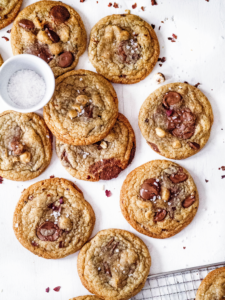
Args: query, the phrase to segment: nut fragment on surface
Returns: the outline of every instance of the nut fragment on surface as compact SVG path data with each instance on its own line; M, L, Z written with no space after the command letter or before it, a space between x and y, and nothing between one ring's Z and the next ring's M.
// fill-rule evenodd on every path
M24 152L24 153L20 155L20 161L23 163L29 163L31 159L31 154L28 152Z
M173 148L176 149L180 148L182 146L179 140L175 140L172 145Z
M71 119L76 117L78 113L77 112L76 110L70 110L68 113L68 115Z
M157 136L162 137L162 138L166 136L166 132L160 128L158 127L155 129Z
M71 107L76 110L80 113L81 113L82 109L80 105L76 104Z
M100 145L103 149L106 149L107 147L107 142L103 141L102 141Z
M88 103L89 102L89 98L85 95L79 95L78 97L77 95L76 102L79 104L84 105Z
M165 76L161 73L159 72L155 74L153 78L158 84L160 84L164 82L165 80Z
M161 190L161 194L162 200L167 201L169 200L170 196L170 190L164 187L162 187Z

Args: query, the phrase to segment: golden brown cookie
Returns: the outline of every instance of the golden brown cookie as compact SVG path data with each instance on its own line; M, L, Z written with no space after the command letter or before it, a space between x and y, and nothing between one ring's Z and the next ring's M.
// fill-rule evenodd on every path
M52 154L52 136L45 123L42 117L41 117L35 113L27 113L25 114L13 111L4 111L0 116L0 176L11 180L20 181L24 181L32 179L40 175L48 166L51 160Z
M23 0L1 0L0 5L0 29L2 29L10 24L16 17L19 12Z
M91 235L95 222L95 214L90 204L85 200L81 191L70 181L60 178L54 178L38 182L32 185L23 192L14 212L13 227L16 237L23 246L33 253L44 258L51 259L56 259L64 257L76 252L85 244Z
M196 300L223 300L225 297L225 267L222 267L217 269L210 272L204 279L201 283L198 289L196 296Z
M124 115L119 113L116 123L107 136L102 140L92 145L80 146L69 145L56 140L56 152L62 164L71 175L79 179L91 181L108 180L115 178L131 163L135 154L136 147L135 134L129 122Z
M112 85L102 76L90 71L82 70L78 70L69 72L57 78L55 92L52 98L44 108L44 118L49 128L59 141L74 145L89 145L97 142L105 138L116 122L118 114L118 101L116 93Z
M69 299L70 300L101 300L101 299L94 295L87 295L85 296L80 296Z
M87 38L85 28L81 18L77 12L71 7L61 2L55 1L39 1L28 6L20 12L13 25L11 36L11 40L12 50L14 55L27 53L35 55L46 61L52 69L53 73L57 77L75 68L78 62L79 58L85 51Z
M0 68L1 66L4 62L2 57L0 53Z
M132 227L141 233L152 237L161 239L170 237L176 234L186 227L193 219L197 211L199 203L199 197L197 188L191 176L186 170L176 163L164 160L154 160L143 165L133 170L126 178L121 189L121 193L120 204L123 215Z
M139 118L139 126L142 133L147 142L153 150L161 155L171 159L183 159L193 155L200 151L208 141L213 121L213 114L211 105L206 96L197 88L185 83L171 83L161 87L152 93L145 101L140 109Z
M116 83L132 84L140 81L149 75L158 60L160 50L158 40L154 30L151 25L150 25L138 16L130 14L122 14L120 15L111 15L103 18L92 28L90 36L90 42L88 51L89 55L89 59L98 72L109 80Z
M78 256L78 263L77 261L78 273L82 283L90 292L103 299L125 300L130 298L137 294L143 287L149 273L151 262L151 258L147 247L143 241L133 234L127 231L118 229L108 229L101 231L82 248Z

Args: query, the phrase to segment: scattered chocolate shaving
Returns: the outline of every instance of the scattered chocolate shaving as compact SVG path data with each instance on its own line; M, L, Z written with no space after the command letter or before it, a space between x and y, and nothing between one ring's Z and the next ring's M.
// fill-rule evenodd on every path
M143 6L141 7L142 11L145 11L145 7Z
M3 182L3 177L0 176L0 184L4 183Z
M4 36L1 38L3 38L7 41L9 41L9 38L8 38Z
M137 7L137 3L136 3L132 5L132 9L135 9Z
M194 85L196 88L201 84L199 83L198 83Z
M224 179L225 177L225 175L222 175L221 178Z
M115 1L113 5L114 8L118 8L119 7L117 3Z
M187 81L184 81L184 83L189 84Z
M155 26L154 23L153 25L152 23L151 25L154 30Z
M7 31L7 33L11 33L11 29Z
M206 184L209 180L205 179Z
M162 64L159 64L160 67L162 67Z
M111 250L111 255L115 254L114 253L115 248L116 249L119 244L119 242L116 242L113 246Z
M172 37L176 39L177 39L177 35L173 34L172 33Z
M53 175L51 175L50 178L55 178L55 176Z
M186 249L186 247L183 247L183 249Z
M86 0L81 0L79 1L83 3L85 1Z
M59 285L57 288L56 286L53 290L57 292L59 292L61 288Z
M173 38L171 41L172 42L176 42Z
M162 57L161 60L162 63L166 61L166 58L164 57Z
M112 276L111 271L108 263L106 262L103 263L105 274L108 274L111 278Z
M162 29L161 28L161 26L159 26L158 30Z
M161 23L164 23L164 21L161 21Z
M46 287L46 291L48 294L50 290L49 286L47 289Z
M204 1L209 2L209 0L206 0Z
M151 4L152 6L157 5L158 5L156 1L157 0L151 0Z
M112 5L112 3L110 3L109 2L108 7L111 7Z
M168 40L172 40L172 38L170 37L168 37Z
M223 166L221 167L222 171L225 171L225 166Z
M105 190L105 193L107 197L110 197L112 195L111 191L107 190Z

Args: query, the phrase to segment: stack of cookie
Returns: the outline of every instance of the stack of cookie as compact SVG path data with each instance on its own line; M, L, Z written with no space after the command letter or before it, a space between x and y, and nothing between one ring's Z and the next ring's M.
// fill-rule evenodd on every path
M0 175L11 180L30 180L40 175L49 165L52 154L52 133L56 138L56 152L62 164L71 175L78 179L89 181L109 180L116 177L132 162L136 148L135 134L129 122L124 115L118 113L118 100L115 90L110 82L126 84L136 83L145 78L152 70L158 59L159 53L159 44L153 28L138 16L127 14L108 16L99 21L93 28L90 35L89 58L99 74L85 70L74 70L86 47L87 35L82 21L78 13L71 7L61 2L51 1L41 1L26 7L15 20L12 31L12 48L14 55L26 53L35 55L46 61L52 69L56 79L55 93L44 109L44 120L35 113L23 114L11 111L0 114ZM111 229L100 231L92 240L88 242L95 224L95 214L90 204L85 200L81 191L70 181L60 178L52 178L34 184L24 191L16 207L14 215L14 229L16 236L22 245L35 254L45 258L62 258L81 249L78 258L78 272L84 286L97 296L78 297L73 299L128 299L138 293L144 285L148 275L151 263L150 254L145 244L133 234L119 229ZM199 199L197 188L190 174L184 168L173 162L165 160L156 160L147 163L132 171L127 177L122 186L120 203L122 212L126 220L139 232L154 238L168 238L178 233L192 221L198 209ZM183 159L195 154L203 148L209 137L213 119L211 106L207 98L197 88L181 83L172 83L159 88L146 99L141 108L139 116L139 127L147 142L154 151L169 159Z

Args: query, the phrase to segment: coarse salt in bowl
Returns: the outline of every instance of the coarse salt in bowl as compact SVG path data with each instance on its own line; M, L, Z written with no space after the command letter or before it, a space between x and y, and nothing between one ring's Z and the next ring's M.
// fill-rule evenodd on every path
M55 88L55 80L54 75L51 69L47 63L40 58L33 55L27 54L22 54L13 57L9 59L1 66L0 71L0 96L1 100L5 102L9 108L19 112L24 112L24 113L37 111L43 107L48 103L52 96L54 92Z

